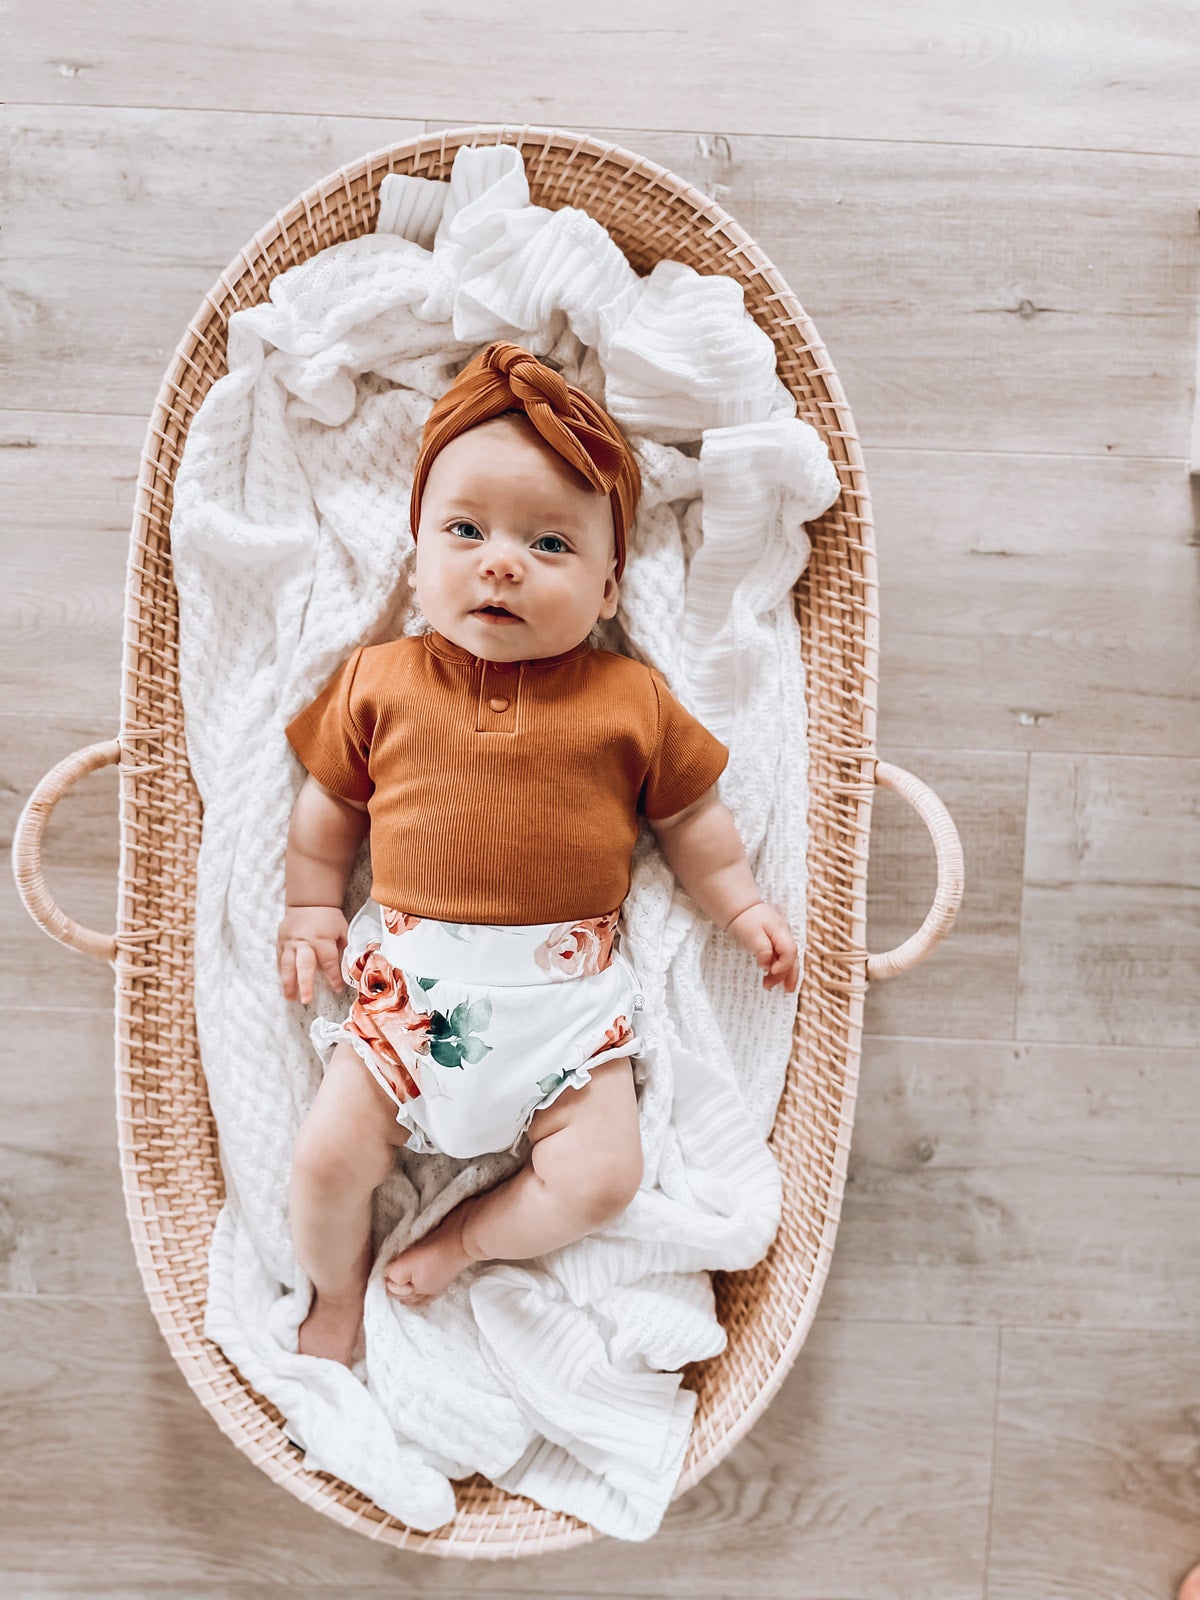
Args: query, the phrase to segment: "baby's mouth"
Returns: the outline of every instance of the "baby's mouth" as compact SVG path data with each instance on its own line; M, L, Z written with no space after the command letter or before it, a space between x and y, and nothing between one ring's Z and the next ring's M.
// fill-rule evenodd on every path
M481 613L486 614L507 616L515 618L516 614L512 612L507 608L497 604L491 604L474 609L476 614Z

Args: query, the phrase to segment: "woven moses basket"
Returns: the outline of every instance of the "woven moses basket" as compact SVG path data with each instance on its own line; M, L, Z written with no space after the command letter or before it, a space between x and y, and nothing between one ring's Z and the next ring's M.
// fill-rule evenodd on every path
M604 226L641 275L666 258L740 283L747 309L775 343L780 377L826 442L841 481L841 497L810 529L812 556L794 592L807 680L810 761L808 862L807 941L790 1064L770 1143L783 1176L782 1226L767 1258L750 1272L715 1276L716 1306L729 1338L723 1354L683 1370L699 1399L676 1498L709 1472L756 1421L784 1380L809 1329L829 1268L841 1206L853 1114L866 983L914 967L950 928L962 893L962 856L951 819L926 785L875 758L878 612L873 529L859 445L837 376L798 300L755 242L706 196L663 168L612 145L554 129L479 126L428 136L375 152L312 187L261 229L219 278L183 337L160 389L143 453L128 565L120 735L67 757L39 783L22 814L12 848L18 884L30 914L52 936L116 969L118 1138L129 1225L148 1300L175 1361L223 1431L271 1478L337 1521L389 1544L448 1556L497 1558L565 1548L597 1537L590 1525L508 1494L478 1475L457 1484L458 1514L433 1534L409 1530L341 1480L304 1470L275 1410L254 1392L203 1333L208 1248L224 1188L191 1011L194 889L202 817L186 756L178 673L178 620L169 541L173 477L192 416L225 366L227 320L234 310L266 300L273 277L331 244L374 230L380 181L389 171L446 180L460 146L508 142L523 155L533 205L580 207ZM53 805L82 774L120 764L119 931L112 937L76 925L49 898L41 871L41 836ZM933 837L939 872L934 905L918 933L887 955L868 955L864 945L869 826L875 784L895 789L915 807Z

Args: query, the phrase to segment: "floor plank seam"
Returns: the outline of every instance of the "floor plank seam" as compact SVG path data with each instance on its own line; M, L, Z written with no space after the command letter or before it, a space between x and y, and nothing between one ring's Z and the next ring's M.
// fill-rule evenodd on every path
M1027 752L1022 827L1022 865L1018 899L1015 980L1013 987L1012 1032L1013 1042L1019 1039L1019 1019L1022 977L1022 946L1024 927L1026 886L1028 879L1028 862L1030 842L1029 820L1030 816L1031 775L1033 752Z
M988 1498L982 1577L982 1600L988 1600L989 1577L994 1521L994 1508L998 1446L998 1421L1002 1365L1003 1325L997 1328L996 1356Z

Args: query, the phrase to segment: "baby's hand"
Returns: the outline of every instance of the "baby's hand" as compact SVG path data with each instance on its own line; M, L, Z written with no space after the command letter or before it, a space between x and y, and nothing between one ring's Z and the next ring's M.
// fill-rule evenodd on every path
M341 955L347 942L348 923L341 909L333 906L299 906L288 908L279 925L277 936L277 961L284 997L290 1000L299 999L306 1005L313 999L314 979L318 966L335 993L346 986L341 971Z
M736 916L726 929L742 946L754 955L759 965L769 970L763 980L763 987L769 989L783 982L787 991L792 992L797 988L799 979L799 956L795 940L787 921L779 911L764 902L758 902Z

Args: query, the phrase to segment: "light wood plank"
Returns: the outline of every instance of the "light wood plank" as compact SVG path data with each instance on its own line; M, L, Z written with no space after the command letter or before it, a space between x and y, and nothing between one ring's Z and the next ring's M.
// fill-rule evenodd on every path
M864 1024L868 1034L906 1034L1007 1039L1012 1033L1017 974L1022 856L1028 758L1020 754L890 747L881 747L880 756L906 769L932 787L950 811L963 843L966 891L954 929L923 964L892 979L872 983L868 990ZM936 896L936 862L928 831L910 806L892 793L877 788L873 802L868 881L867 947L876 954L896 947L919 929Z
M142 1288L127 1227L118 1158L114 1081L114 1044L111 1012L38 1009L0 1010L5 1048L3 1178L0 1197L0 1290L17 1293L141 1297Z
M259 1584L307 1585L314 1596L398 1583L406 1594L613 1595L722 1600L752 1591L765 1600L888 1600L898 1573L926 1600L971 1600L981 1594L996 1359L995 1334L978 1330L818 1323L794 1371L764 1418L723 1464L671 1509L650 1544L607 1541L522 1563L519 1577L509 1563L453 1564L382 1548L303 1507L238 1455L186 1389L143 1304L0 1298L0 1340L9 1355L0 1374L9 1450L23 1465L6 1495L9 1524L0 1553L0 1573L26 1595L61 1593L69 1573L72 1593L108 1593L114 1577L128 1594L175 1584L177 1593L253 1594Z
M881 612L880 739L900 745L1189 756L1200 754L1200 578L1187 477L1178 462L880 451L868 455L877 537Z
M5 541L5 583L0 592L0 692L4 709L94 722L97 730L107 730L119 715L126 568L145 424L140 418L49 412L0 412L0 492L9 511L10 536Z
M1193 1331L1200 1322L1200 1052L911 1039L866 1040L842 1223L820 1315L945 1322Z
M1006 1332L1003 1338L992 1537L987 1579L987 1600L1030 1600L1030 1596L1055 1596L1057 1600L1168 1600L1199 1553L1194 1459L1200 1442L1196 1406L1200 1385L1200 1349L1191 1333Z
M318 116L262 117L148 110L105 110L7 106L0 115L0 125L9 143L0 263L9 310L10 363L20 375L20 387L9 394L31 409L130 413L147 420L172 354L218 275L258 230L299 193L355 157L421 132L419 122Z
M1018 1035L1029 1040L1190 1046L1200 1037L1200 889L1195 872L1200 858L1200 760L1043 755L1032 756L1023 914Z
M1066 0L1022 0L984 14L949 0L925 0L920 10L875 4L851 16L764 0L750 14L712 0L648 7L636 0L613 0L601 11L528 0L499 14L488 0L459 0L450 8L339 6L319 0L300 13L267 7L249 11L228 0L184 10L149 4L136 50L130 50L113 14L74 2L52 9L25 8L12 23L7 97L67 106L153 103L181 109L199 106L292 113L376 114L581 127L649 118L659 128L696 127L782 134L1196 152L1198 144L1193 95L1197 45L1187 3L1108 5L1102 13L1081 13Z
M902 447L1186 457L1195 332L1195 177L1191 164L1172 159L1004 149L973 153L967 184L962 150L930 146L750 139L713 140L609 126L603 136L701 182L763 246L799 295L830 351L866 445ZM410 124L142 111L9 106L2 114L14 144L4 274L14 312L12 340L22 403L30 408L148 413L172 351L216 275L275 212L338 165L414 132Z

